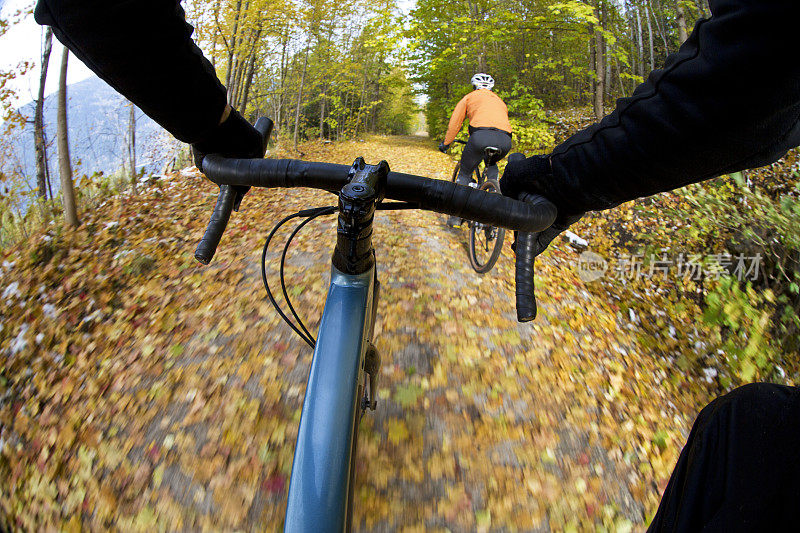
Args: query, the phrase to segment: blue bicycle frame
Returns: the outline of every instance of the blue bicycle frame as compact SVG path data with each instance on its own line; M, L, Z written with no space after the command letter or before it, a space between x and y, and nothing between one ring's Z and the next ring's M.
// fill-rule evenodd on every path
M347 275L332 267L331 284L322 317L304 400L289 488L284 532L338 532L349 528L349 512L352 507L350 480L355 458L354 451L361 396L365 387L363 367L365 352L374 325L375 267L362 274Z
M375 252L372 242L374 215L388 192L389 164L367 165L360 156L349 169L346 181L340 175L343 169L337 165L287 160L228 159L209 154L199 166L220 186L219 196L207 228L194 256L205 265L212 259L238 195L233 186L289 187L301 185L339 193L338 207L301 211L282 220L267 240L262 257L262 272L268 295L280 314L305 341L315 347L304 400L291 475L284 528L288 532L320 532L348 530L351 526L357 425L366 407L376 409L376 386L380 357L372 341L379 289L375 273ZM309 335L304 335L281 310L269 290L263 261L270 239L280 225L297 216L312 218L338 211L337 242L333 252L331 284L316 343ZM527 195L523 202L448 183L405 174L393 174L392 209L422 208L519 230L516 273L518 320L532 320L536 310L533 292L534 235L553 224L557 208L541 197ZM267 119L260 119L256 125L265 145L273 124Z

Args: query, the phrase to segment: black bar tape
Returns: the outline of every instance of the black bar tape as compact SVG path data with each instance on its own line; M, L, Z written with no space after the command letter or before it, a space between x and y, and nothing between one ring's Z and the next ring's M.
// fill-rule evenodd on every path
M517 235L515 250L516 254L515 273L515 283L517 318L519 322L526 322L534 320L537 314L537 307L535 298L534 265L537 249L536 244L537 233L521 231ZM557 208L550 202L542 196L521 193L520 200L542 214L548 213L550 223L541 230L551 225L557 213Z
M407 174L389 173L387 185L387 198L418 203L420 208L455 216L482 223L514 230L538 232L550 226L556 217L555 207L529 204L498 194L480 190L443 180L435 180Z
M537 309L534 290L534 254L535 234L530 232L519 232L516 241L516 260L515 283L517 317L519 322L526 322L534 320L537 313Z
M219 195L208 225L206 230L202 238L195 251L195 258L200 262L205 265L209 264L215 253L222 235L225 230L230 217L236 193L232 186L228 185L221 185Z
M337 193L347 182L350 166L325 163L313 163L296 160L278 159L228 159L215 155L209 155L203 160L204 174L212 181L218 184L223 184L270 188L275 187L310 187Z

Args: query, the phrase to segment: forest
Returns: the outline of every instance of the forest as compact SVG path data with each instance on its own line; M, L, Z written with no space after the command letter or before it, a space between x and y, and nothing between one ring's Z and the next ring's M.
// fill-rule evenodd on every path
M469 78L477 71L489 71L497 81L497 93L508 102L519 150L543 151L554 141L547 128L546 111L589 106L597 120L621 97L629 95L646 74L660 65L684 40L693 21L709 13L704 1L609 1L456 2L422 1L400 7L391 1L349 0L345 2L249 0L218 2L187 2L187 17L195 28L195 39L211 61L228 90L230 104L248 117L269 116L276 122L279 142L296 150L298 142L309 139L336 140L372 133L403 134L425 127L433 139L442 136L451 108L469 89ZM74 225L74 218L52 195L66 189L62 199L70 200L71 175L53 185L50 166L59 167L64 175L75 164L53 158L68 150L68 138L60 152L43 125L44 90L49 71L52 34L45 31L40 56L0 72L0 106L3 118L1 169L5 190L1 197L6 213L0 226L0 242L12 242L28 234L28 227L49 219L48 211L65 212ZM103 169L107 177L86 176L86 189L77 193L88 201L111 183L116 190L136 183L136 120L132 105L129 121L115 126L125 140L127 155L118 168ZM39 73L39 90L33 113L19 111L10 80ZM14 130L32 124L36 169L21 164ZM22 19L31 16L31 8L5 14L0 23L0 37ZM34 197L51 202L33 210L27 209ZM60 59L64 78L69 64L67 55Z
M346 2L278 2L270 0L219 2L188 2L188 17L195 27L195 39L215 66L229 93L229 103L249 117L270 116L277 123L280 142L296 149L299 141L313 138L336 140L368 133L404 134L419 128L423 110L428 132L434 138L442 135L449 111L469 88L469 78L477 71L489 71L498 82L497 91L509 104L520 150L544 150L552 140L546 128L545 111L590 106L598 120L617 98L629 95L635 86L686 38L688 24L707 13L703 2L612 2L468 2L464 3L422 2L400 8L392 2L353 0ZM26 223L14 195L52 199L51 173L51 153L60 153L46 136L43 121L44 89L49 70L52 33L45 32L39 61L25 61L0 73L4 134L2 171L8 192L3 196L7 211L17 206L17 222L4 219L2 240ZM40 89L32 117L14 108L10 79L39 72ZM14 157L13 130L26 123L33 124L36 169L23 169ZM125 136L129 153L125 165L132 176L135 172L135 118L132 112ZM6 15L0 26L0 37L22 18L31 16L31 8ZM64 73L68 67L67 55L61 61ZM48 216L39 210L39 221ZM68 191L71 177L63 182ZM57 201L48 209L60 209Z
M583 256L561 237L537 260L536 285L541 315L530 325L514 322L514 256L511 231L496 269L477 276L466 263L466 231L446 227L440 215L411 211L376 214L375 244L383 285L376 332L383 357L378 409L363 419L357 452L355 531L640 531L648 527L697 414L709 401L744 384L760 381L796 386L800 378L800 150L771 165L725 176L587 215L571 228L607 268L599 279L587 280L579 273ZM280 530L311 353L278 319L262 293L257 262L268 229L289 212L332 201L316 192L252 191L233 216L214 265L201 268L192 257L218 191L195 169L188 146L143 136L144 116L126 101L108 117L121 142L115 165L87 173L75 148L67 72L75 56L50 57L54 36L42 28L42 49L0 73L0 452L0 529ZM470 79L477 71L493 75L514 129L514 151L541 154L607 114L682 45L698 20L712 16L707 0L188 0L182 3L196 40L227 89L228 102L250 120L268 115L276 124L267 156L351 164L356 156L388 161L393 170L449 180L459 152L437 153L454 105L471 90ZM334 224L316 222L300 235L285 268L291 297L316 329L325 296ZM22 106L13 82L27 75L40 81L35 101ZM32 5L16 12L0 11L0 38L32 14ZM45 84L58 77L56 124L47 124ZM27 166L22 151L36 155Z

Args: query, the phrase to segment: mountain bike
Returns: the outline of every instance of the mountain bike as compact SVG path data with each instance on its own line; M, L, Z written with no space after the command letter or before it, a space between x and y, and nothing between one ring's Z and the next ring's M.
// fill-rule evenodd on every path
M504 228L469 220L469 242L468 253L470 264L477 273L485 273L492 269L500 255L505 237L505 232ZM489 168L497 163L501 158L502 151L496 147L489 146L484 149L483 168L479 165L474 172L476 182L474 186L480 190L495 193L500 193L498 180L489 178L488 173ZM456 183L460 168L460 162L457 162L453 171L451 181ZM455 138L454 142L467 145L467 141Z
M352 524L353 496L358 423L367 409L376 409L380 357L373 339L380 288L376 272L376 254L371 240L376 210L425 209L520 231L517 243L516 295L518 320L529 321L537 314L533 297L533 234L551 225L557 209L542 197L523 195L520 200L426 177L391 172L386 161L370 166L359 156L351 166L290 160L252 159L228 159L210 154L200 163L205 176L221 187L210 221L194 256L205 265L211 261L228 222L236 194L234 187L312 187L339 195L336 205L301 210L282 219L267 236L262 254L261 273L267 295L281 317L314 351L300 420L289 487L284 526L286 532L350 531ZM293 238L312 219L338 213L337 240L332 257L330 286L316 339L311 335L291 304L283 277L286 255ZM269 245L279 227L297 218L303 219L287 239L280 262L281 289L294 321L280 308L268 284L265 264ZM266 145L273 123L263 117L255 124Z

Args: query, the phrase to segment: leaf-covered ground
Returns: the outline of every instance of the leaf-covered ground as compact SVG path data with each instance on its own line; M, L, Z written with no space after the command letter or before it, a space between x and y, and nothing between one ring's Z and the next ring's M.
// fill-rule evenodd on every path
M142 194L112 198L85 217L78 231L50 231L0 258L0 448L0 490L3 514L13 528L83 530L280 530L294 445L311 353L277 317L265 297L259 274L260 250L267 232L279 218L297 209L334 203L335 196L312 191L253 191L233 218L212 266L199 267L191 256L212 208L216 188L190 170L154 180ZM474 274L466 257L467 230L447 228L441 214L410 212L378 213L375 238L382 290L376 340L383 359L378 408L361 422L357 469L356 529L366 531L507 531L642 530L650 519L697 410L713 395L703 386L670 386L665 361L653 357L613 299L587 290L574 271L575 253L564 244L554 245L537 267L540 316L533 324L516 324L513 303L513 258L508 246L491 274ZM430 139L377 137L358 142L304 145L305 158L349 164L358 155L388 160L392 169L446 179L454 162L434 150ZM287 281L299 311L316 328L326 289L336 221L329 217L310 224L290 253Z

